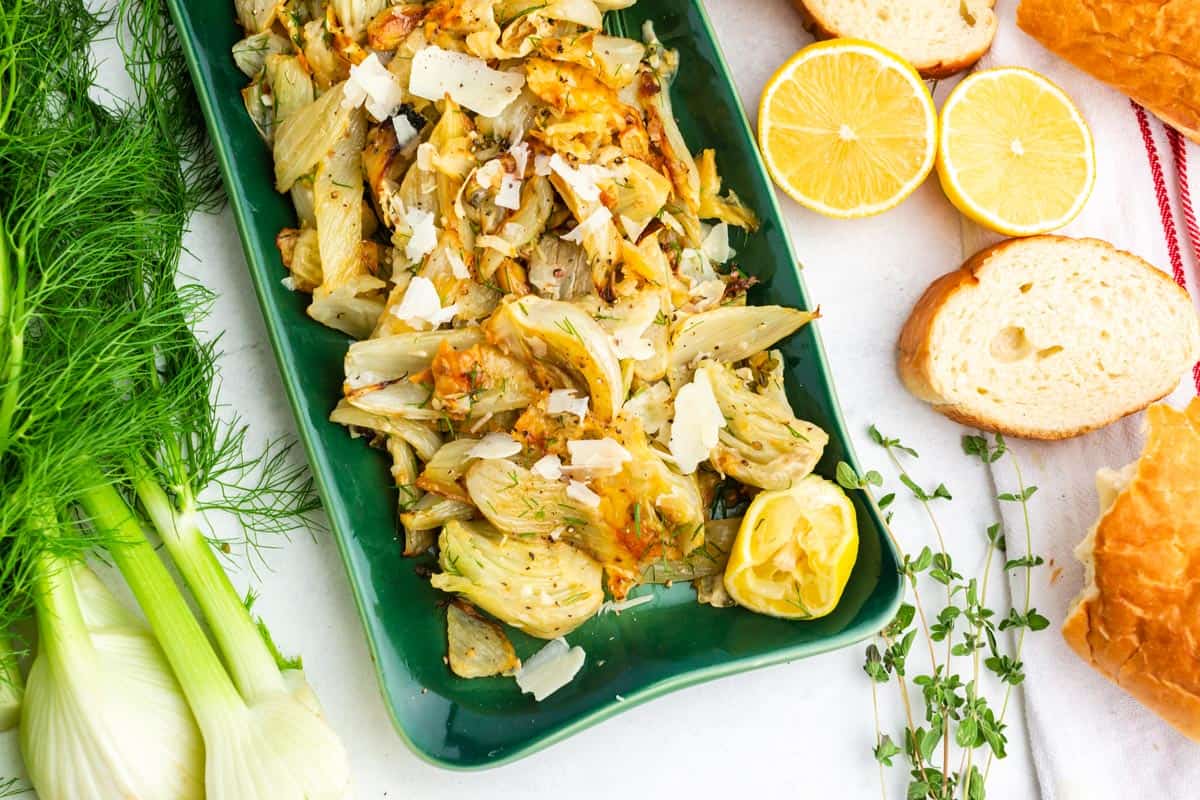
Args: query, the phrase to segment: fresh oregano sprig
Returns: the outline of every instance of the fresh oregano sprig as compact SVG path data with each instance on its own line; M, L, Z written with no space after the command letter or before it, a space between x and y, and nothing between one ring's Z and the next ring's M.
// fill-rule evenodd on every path
M1021 656L1026 632L1046 629L1049 621L1031 606L1031 572L1044 561L1033 553L1028 502L1038 488L1025 485L1020 466L1000 434L991 441L981 435L963 436L963 452L990 466L1008 454L1017 483L1017 491L997 494L998 501L1021 503L1027 556L1007 559L1007 542L1002 522L986 527L987 548L980 577L966 578L956 570L935 512L935 503L953 499L944 482L926 490L911 476L902 459L919 459L918 451L870 426L869 435L885 451L901 482L922 506L936 535L937 549L925 546L914 556L903 547L892 528L893 513L885 511L885 530L901 557L900 570L912 592L912 603L905 603L866 651L864 670L871 679L875 730L874 756L879 765L882 797L887 798L884 768L894 767L902 755L908 764L907 800L983 800L992 762L1006 755L1005 719L1013 688L1025 678ZM1012 607L1003 618L988 603L990 580L997 554L1006 558L1004 570L1024 570L1024 595L1020 608ZM895 682L906 724L900 745L882 729L879 710L879 686ZM845 489L866 491L872 498L885 482L877 470L859 474L844 461L837 467L836 478ZM1005 687L998 713L985 695L980 683L986 669ZM944 587L945 602L939 609L927 603L920 589L927 580ZM928 669L924 672L909 663L913 648L920 638L928 655ZM896 501L894 492L877 498L878 508L886 511ZM988 754L982 770L979 765L983 753ZM919 693L921 708L913 701Z

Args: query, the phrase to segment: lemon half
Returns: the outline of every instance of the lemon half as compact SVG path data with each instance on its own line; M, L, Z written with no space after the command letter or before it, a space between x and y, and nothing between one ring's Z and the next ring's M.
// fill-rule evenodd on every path
M839 601L857 557L858 539L855 511L849 499L838 485L811 474L787 490L765 491L757 495L749 507L736 537L724 575L725 588L738 604L758 613L792 619L811 619L830 614Z
M1095 182L1096 171L1092 134L1077 107L1059 87L1039 74L1023 68L1008 67L976 72L960 82L943 106L937 172L946 195L961 212L983 226L1010 236L1026 236L1050 232L1070 222L1082 211Z
M835 39L805 47L782 65L766 84L759 106L758 138L768 171L779 186L800 204L831 217L850 218L873 215L895 207L921 184L933 168L937 147L937 114L928 88L911 65L876 44L850 39Z

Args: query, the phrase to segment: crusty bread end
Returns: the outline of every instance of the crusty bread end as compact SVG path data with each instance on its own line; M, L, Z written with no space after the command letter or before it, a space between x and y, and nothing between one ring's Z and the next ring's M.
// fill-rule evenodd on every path
M1022 0L1017 11L1018 26L1054 53L1133 98L1196 143L1200 143L1200 19L1200 0Z
M1106 498L1102 491L1100 519L1076 552L1087 568L1086 585L1067 616L1061 632L1069 645L1081 658L1187 736L1200 742L1200 599L1193 587L1200 579L1200 521L1194 512L1200 500L1200 402L1197 398L1183 413L1164 405L1153 405L1147 413L1148 439L1140 459L1123 473ZM1098 476L1099 487L1116 475Z

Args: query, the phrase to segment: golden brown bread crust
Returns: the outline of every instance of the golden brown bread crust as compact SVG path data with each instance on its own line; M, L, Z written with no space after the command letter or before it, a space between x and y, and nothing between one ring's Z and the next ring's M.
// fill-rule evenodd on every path
M1018 26L1052 51L1093 76L1116 87L1194 141L1200 143L1200 0L1022 0L1017 11Z
M978 51L966 54L961 59L923 64L912 64L922 78L932 80L947 78L968 69L977 63L990 49L990 45ZM794 6L800 12L804 27L816 38L822 40L837 38L847 35L833 29L805 4L804 0L792 0ZM876 42L881 46L892 49L888 42Z
M1095 581L1066 619L1062 631L1067 643L1084 660L1190 738L1200 741L1200 514L1200 399L1193 400L1184 413L1160 404L1148 410L1149 436L1131 483L1121 492L1097 525L1092 551Z
M932 332L938 315L956 292L978 284L976 276L993 256L1000 254L1010 247L1039 242L1090 242L1109 248L1113 246L1101 240L1044 235L1019 239L1010 239L984 249L970 258L958 269L935 280L917 301L899 336L897 366L900 378L910 392L919 399L929 403L940 413L963 425L1025 439L1060 440L1071 438L1104 427L1165 397L1171 390L1144 403L1138 403L1101 422L1075 428L1065 428L1050 431L1001 425L995 420L973 414L965 409L945 402L945 398L934 391L931 378L931 346ZM1149 270L1178 289L1169 276L1130 253L1119 251L1123 255L1144 262Z

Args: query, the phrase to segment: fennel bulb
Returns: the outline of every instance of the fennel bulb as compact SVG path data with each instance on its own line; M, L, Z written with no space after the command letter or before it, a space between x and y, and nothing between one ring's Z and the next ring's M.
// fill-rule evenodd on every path
M46 555L37 582L39 651L29 673L21 719L20 742L27 771L42 800L203 800L204 747L195 720L166 659L145 623L121 606L90 569L78 562L71 563Z
M342 744L320 713L312 691L295 670L281 671L266 643L197 529L190 527L197 537L177 564L209 620L232 673L231 678L144 533L133 511L113 487L99 480L83 492L82 505L101 534L113 541L108 550L134 593L173 668L199 726L205 745L205 784L207 800L343 800L350 792L348 757ZM161 513L171 513L168 502L151 480L134 481L157 526ZM151 487L157 489L167 508L156 505ZM204 568L205 554L212 564Z

